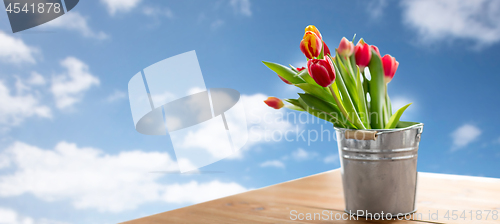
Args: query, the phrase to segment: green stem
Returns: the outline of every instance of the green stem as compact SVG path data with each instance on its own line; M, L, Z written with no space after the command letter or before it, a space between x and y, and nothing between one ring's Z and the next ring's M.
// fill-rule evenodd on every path
M350 71L352 76L355 77L355 74L353 69L352 66L350 59L350 57L346 57L348 66L349 66Z
M350 119L348 114L347 112L337 97L332 87L332 86L331 84L328 88L330 91L338 106L342 113L346 118L349 122L354 124Z

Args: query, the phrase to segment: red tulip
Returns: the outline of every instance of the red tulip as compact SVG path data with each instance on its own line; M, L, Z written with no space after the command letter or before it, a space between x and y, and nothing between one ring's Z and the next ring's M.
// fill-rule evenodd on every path
M317 36L314 32L310 31L306 31L304 36L300 44L300 48L301 50L309 60L315 57L318 57L321 52L322 46L323 45L320 37Z
M270 107L271 107L275 109L279 109L283 107L284 105L283 101L278 98L274 97L268 97L264 102Z
M379 47L377 47L374 45L369 46L376 52L377 52L378 56L381 57L380 52L378 48Z
M387 54L382 57L382 63L384 70L384 79L386 84L390 82L394 76L398 67L399 63L400 62L397 62L395 58L388 54Z
M366 43L358 43L355 47L355 55L356 63L360 68L362 72L366 66L368 66L369 63L371 59L371 50L370 46Z
M313 25L310 25L305 28L305 32L309 31L314 32L321 40L322 38L322 36L318 29Z
M324 55L326 56L327 55L331 55L330 52L330 51L327 45L325 45L327 44L323 42L324 46Z
M298 72L299 70L299 72L305 69L305 67L299 67L301 68L296 68Z
M291 85L292 83L278 75L278 76L281 80L287 84Z
M330 85L335 79L335 74L333 65L331 61L327 56L325 59L312 59L308 61L308 71L310 75L316 82L318 84L321 86L326 87Z
M348 40L347 40L344 36L340 42L338 49L339 55L346 57L350 57L354 51L354 47L353 43Z

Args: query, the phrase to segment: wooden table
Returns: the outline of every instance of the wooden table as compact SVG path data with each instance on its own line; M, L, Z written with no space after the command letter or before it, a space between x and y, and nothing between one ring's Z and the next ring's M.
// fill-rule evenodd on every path
M126 222L126 224L193 223L317 223L376 223L380 222L385 223L500 223L500 179L450 175L427 173L419 173L417 211L414 216L414 220L391 220L379 221L360 218L353 220L344 211L344 202L340 170L330 171L227 197L178 209ZM487 210L493 210L497 212L496 221L492 211L486 221ZM311 214L312 219L317 212L316 220L306 220L307 213ZM482 216L476 214L481 210ZM461 218L462 212L465 219ZM328 214L328 218L322 214ZM303 212L303 216L298 215Z

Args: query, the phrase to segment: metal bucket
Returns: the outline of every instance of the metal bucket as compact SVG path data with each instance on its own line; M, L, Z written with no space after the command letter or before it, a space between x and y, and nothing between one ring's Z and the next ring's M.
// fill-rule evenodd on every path
M416 211L417 163L418 150L421 134L423 130L423 124L418 123L405 128L392 129L364 130L360 131L340 128L335 128L337 136L345 201L345 211L360 216L367 216L371 214L384 214L391 213L391 216L402 216Z

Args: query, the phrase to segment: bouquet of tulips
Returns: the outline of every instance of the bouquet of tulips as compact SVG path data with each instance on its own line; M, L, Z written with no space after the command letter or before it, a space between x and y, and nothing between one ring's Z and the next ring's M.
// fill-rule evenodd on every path
M311 114L332 123L336 127L354 129L391 129L409 126L413 122L402 122L398 120L411 103L402 107L393 114L390 99L387 92L387 86L394 76L399 64L393 56L387 54L381 58L379 50L376 46L368 44L361 38L356 45L344 37L336 50L332 53L322 39L321 33L315 26L311 25L305 28L305 33L299 45L301 50L307 58L307 68L296 68L292 66L288 67L276 63L262 62L269 68L278 74L279 78L289 85L294 85L305 92L299 94L299 99L284 99L290 105L285 105L282 100L275 97L270 97L264 101L268 106L278 109L285 107L299 111L306 111Z

